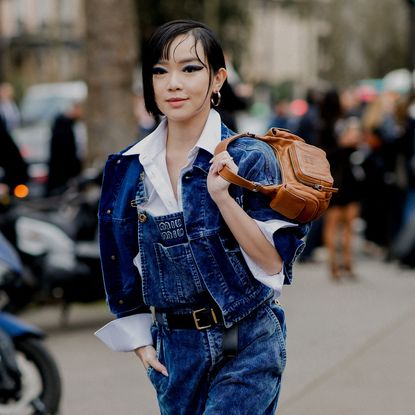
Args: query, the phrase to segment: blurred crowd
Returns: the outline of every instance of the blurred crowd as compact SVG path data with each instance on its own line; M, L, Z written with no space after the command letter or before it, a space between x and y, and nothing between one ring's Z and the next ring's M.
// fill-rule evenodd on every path
M386 260L397 260L403 265L415 267L415 95L413 91L406 94L390 91L380 92L367 88L357 87L340 90L330 87L324 90L310 89L305 100L284 101L276 102L270 125L289 129L309 142L325 150L330 163L335 185L340 190L333 195L329 209L321 219L313 224L301 261L313 260L314 249L322 244L327 248L331 277L336 281L344 276L356 278L352 257L353 236L356 232L357 223L363 225L361 232L365 242L364 248L368 254L379 256Z
M329 209L321 219L313 223L301 261L313 261L316 247L323 246L327 248L331 277L337 281L344 277L356 278L353 262L353 241L357 231L363 236L365 253L387 260L394 260L405 266L415 267L415 93L411 91L406 93L391 90L380 92L373 88L359 86L341 90L334 88L310 88L303 99L286 100L282 99L275 102L268 127L286 128L312 144L325 150L330 163L335 185L340 190L333 195ZM82 173L82 163L85 158L85 151L79 143L77 126L83 117L83 102L75 101L65 112L57 114L50 126L49 137L45 144L49 146L48 177L43 194L47 196L61 193L72 179ZM19 112L13 98L13 91L10 84L0 84L0 132L2 137L3 149L0 155L0 175L10 188L28 180L28 167L13 139L12 131L19 123ZM235 113L248 110L253 101L252 87L243 83L235 71L230 71L233 75L228 90L222 91L222 102L218 109L224 121L231 128L238 131ZM141 139L155 128L158 122L145 112L140 85L135 90L134 112L137 120L137 138Z

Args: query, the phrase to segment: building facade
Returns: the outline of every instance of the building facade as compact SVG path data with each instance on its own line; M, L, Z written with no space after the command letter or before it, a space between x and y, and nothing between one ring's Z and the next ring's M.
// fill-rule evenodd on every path
M84 73L83 41L85 30L85 22L83 10L83 0L0 0L0 30L1 42L0 79L14 83L18 93L30 84L41 82L48 82L78 79L83 77Z

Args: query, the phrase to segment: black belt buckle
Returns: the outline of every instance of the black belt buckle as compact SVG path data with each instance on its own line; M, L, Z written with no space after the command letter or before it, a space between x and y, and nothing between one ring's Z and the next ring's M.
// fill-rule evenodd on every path
M211 309L205 308L204 308L192 311L193 318L196 328L199 330L207 329L218 323L216 315L214 309L210 308ZM209 311L214 323L212 323L205 325L200 325L201 318L198 317L198 313L205 312Z

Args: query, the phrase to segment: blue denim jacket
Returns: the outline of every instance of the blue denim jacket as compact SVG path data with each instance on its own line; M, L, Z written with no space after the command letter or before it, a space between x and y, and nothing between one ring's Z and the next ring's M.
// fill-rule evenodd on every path
M222 310L225 325L229 326L244 317L273 294L271 289L262 284L253 277L243 258L238 244L223 220L217 207L210 197L207 188L207 177L212 155L201 148L192 168L182 179L183 218L186 231L186 237L206 287L213 298ZM99 221L101 260L107 299L111 311L118 317L147 312L152 304L146 304L145 298L152 297L143 294L143 282L133 261L139 250L138 231L139 221L146 218L146 212L137 212L137 205L145 201L144 170L136 155L124 156L125 149L119 153L110 155L105 167L99 211ZM265 184L277 183L281 181L279 168L272 150L267 144L248 138L242 138L232 143L227 149L239 167L239 174L251 180ZM303 239L308 229L308 225L299 226L279 229L273 236L275 246L284 262L285 284L291 283L293 262L304 247ZM267 196L230 185L230 193L238 203L251 217L260 221L275 219L287 219L271 209ZM233 134L226 126L222 125L221 139Z

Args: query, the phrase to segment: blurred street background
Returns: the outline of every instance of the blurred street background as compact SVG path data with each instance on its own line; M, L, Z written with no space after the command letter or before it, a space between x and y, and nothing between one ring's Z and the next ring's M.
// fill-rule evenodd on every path
M0 309L16 315L46 332L45 344L57 362L62 380L61 415L96 414L158 414L154 393L135 356L109 352L92 334L112 318L105 306L97 243L97 211L102 169L107 156L146 136L161 121L145 112L141 76L142 45L157 26L172 19L189 18L206 22L217 34L225 50L230 89L223 92L219 111L224 122L234 130L264 134L270 127L286 128L327 152L336 186L340 188L324 216L313 224L292 285L284 289L281 300L287 312L289 358L278 412L283 415L331 415L412 414L414 406L415 295L415 0L348 0L26 0L0 0ZM4 414L0 394L0 415L25 415L21 408ZM3 251L14 259L8 267L1 263Z

